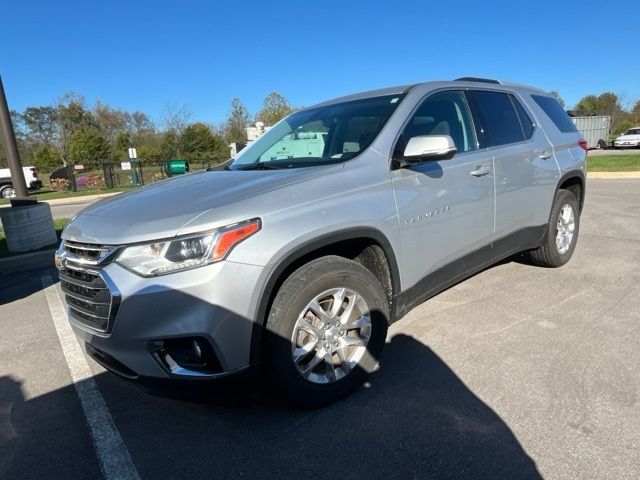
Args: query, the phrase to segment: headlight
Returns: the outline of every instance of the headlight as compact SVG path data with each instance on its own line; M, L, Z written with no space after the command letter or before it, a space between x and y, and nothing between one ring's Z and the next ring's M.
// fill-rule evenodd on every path
M214 231L142 244L132 245L124 249L119 255L116 262L142 276L156 276L197 267L223 260L236 245L261 229L260 219L253 219L248 221L228 226Z

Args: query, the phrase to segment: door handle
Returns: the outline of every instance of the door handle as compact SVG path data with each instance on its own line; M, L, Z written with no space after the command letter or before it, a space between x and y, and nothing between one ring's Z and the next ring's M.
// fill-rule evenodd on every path
M479 177L489 174L491 171L490 167L486 166L477 166L475 170L471 171L470 174L474 176Z
M552 153L547 151L543 151L539 156L540 159L546 160L552 157Z

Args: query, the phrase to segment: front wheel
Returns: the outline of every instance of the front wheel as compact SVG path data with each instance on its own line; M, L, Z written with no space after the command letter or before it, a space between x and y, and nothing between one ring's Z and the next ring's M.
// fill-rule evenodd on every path
M539 266L556 268L566 264L571 258L576 245L579 231L580 216L579 203L575 195L571 191L560 189L556 194L551 211L550 218L542 245L535 250L528 252L532 263Z
M356 262L337 256L326 256L312 261L292 273L281 286L273 302L266 326L263 362L267 379L286 400L295 405L307 408L317 408L331 403L358 388L375 368L384 345L389 317L389 301L384 288L370 271Z

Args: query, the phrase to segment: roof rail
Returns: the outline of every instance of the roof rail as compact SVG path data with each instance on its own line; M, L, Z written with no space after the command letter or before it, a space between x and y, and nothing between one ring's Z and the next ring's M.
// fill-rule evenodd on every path
M473 82L488 83L501 85L502 84L499 80L491 79L476 77L472 77L468 76L470 77L463 77L457 78L453 81L464 81Z

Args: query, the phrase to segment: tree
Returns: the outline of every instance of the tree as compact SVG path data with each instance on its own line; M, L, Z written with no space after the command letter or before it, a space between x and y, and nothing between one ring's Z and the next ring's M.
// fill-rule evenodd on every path
M636 123L640 122L640 100L637 100L631 112L634 117L634 119Z
M96 129L79 129L74 131L70 138L68 149L69 160L76 164L105 162L109 157L109 146L100 132Z
M576 104L575 109L577 114L582 116L587 115L595 115L598 108L598 96L590 94L585 96Z
M36 166L39 169L49 172L61 167L62 163L59 153L55 148L46 145L42 145L35 148L28 159L28 164Z
M184 131L180 138L180 149L183 157L188 160L195 160L210 159L219 157L221 150L227 152L226 142L218 135L214 133L210 127L202 123L195 123L188 126Z
M57 138L56 109L52 106L42 106L38 107L27 107L24 111L21 116L22 121L27 130L27 134L31 140L41 145L52 147L55 143Z
M225 123L224 128L224 136L227 143L242 142L246 142L247 138L246 129L250 122L250 116L246 108L237 97L231 101L231 110Z
M131 114L131 127L133 135L137 138L143 135L150 134L155 132L155 127L153 123L145 113L138 111L136 111Z
M58 99L56 107L56 115L57 133L59 141L59 152L65 166L70 159L70 144L72 135L78 130L81 130L96 126L90 113L86 110L84 96L71 92Z
M616 129L611 132L616 135L617 135L621 134L625 132L636 125L634 121L628 120L623 120L617 125Z
M110 143L114 142L118 134L122 132L131 132L132 117L128 112L121 110L112 108L98 101L94 106L93 111L93 115L97 127L100 131L103 137Z
M272 126L285 117L294 111L294 110L286 98L276 92L272 92L263 100L263 106L256 116L256 120L262 122L268 126Z
M165 107L161 116L161 123L164 127L165 131L172 131L178 136L180 136L189 123L192 113L185 105L179 107L174 104L170 103L165 106Z
M167 159L170 157L163 157L163 153L160 147L147 144L140 146L137 150L138 158L145 160L151 160L158 161L163 159Z
M558 91L553 90L553 91L550 92L558 101L563 108L565 108L566 103L565 102L560 95Z
M163 160L177 159L179 156L179 137L174 131L170 130L169 131L165 131L162 135L159 147L160 153Z
M625 111L625 107L628 102L626 95L620 95L610 92L605 92L597 96L592 94L584 97L578 102L575 109L579 115L606 115L611 117L611 132L617 132L620 128L621 123L625 120L628 115Z
M133 145L131 132L126 131L117 132L113 141L111 145L111 157L112 161L117 162L125 161L129 159L128 153L128 149Z

